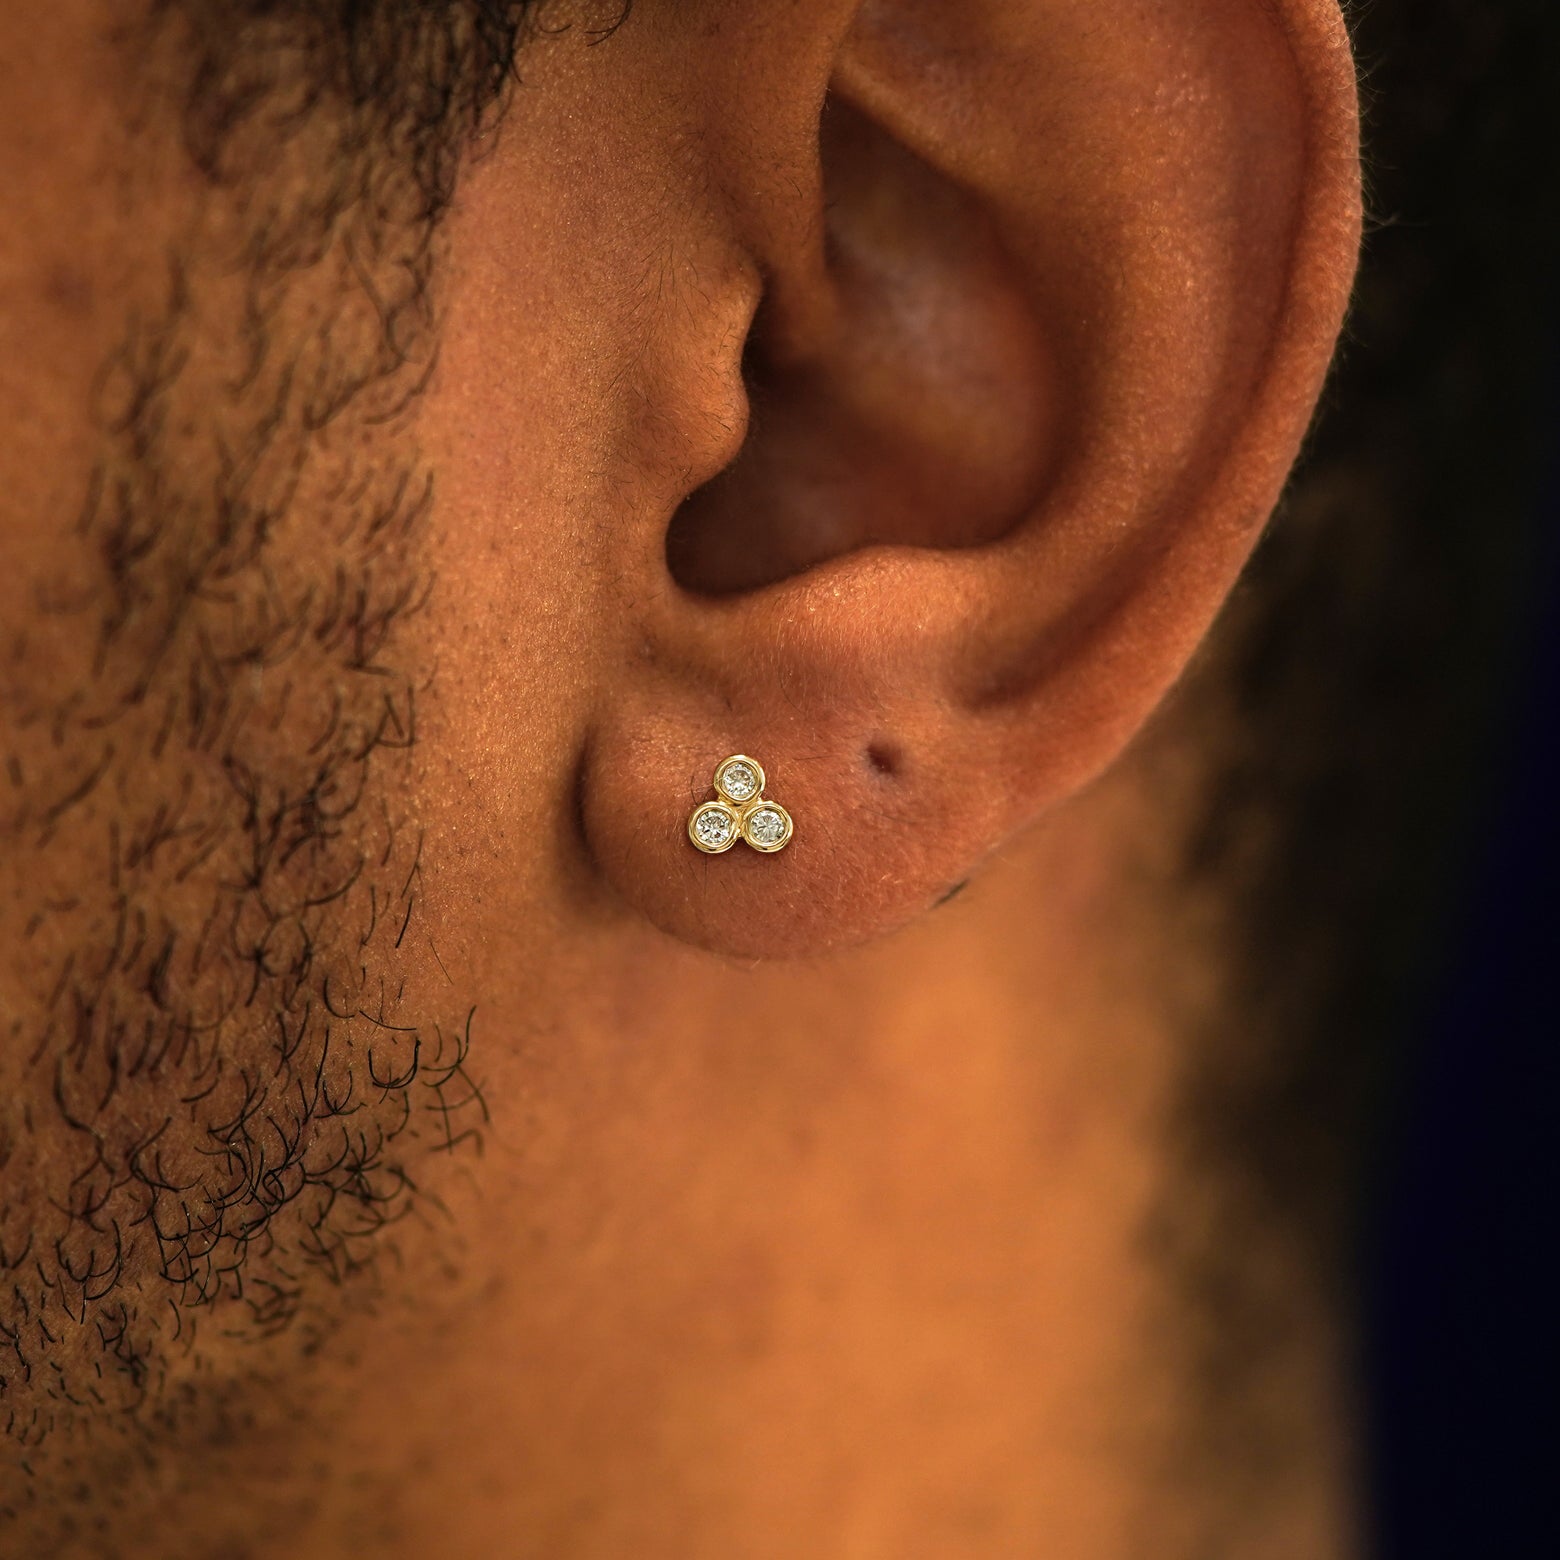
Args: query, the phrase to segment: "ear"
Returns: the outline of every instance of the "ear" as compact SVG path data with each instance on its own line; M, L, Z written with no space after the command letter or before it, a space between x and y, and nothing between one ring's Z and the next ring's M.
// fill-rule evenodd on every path
M1118 754L1180 673L1220 607L1278 496L1318 396L1348 297L1360 224L1355 100L1347 36L1332 0L1157 0L1113 9L1078 0L881 0L859 7L829 43L826 78L763 83L711 110L705 136L742 138L730 187L757 190L743 228L765 286L741 364L752 419L736 459L683 503L638 573L625 573L623 654L591 741L583 779L584 828L596 859L624 900L672 935L737 955L800 954L856 942L915 918L1010 834L1087 783ZM796 825L784 852L700 854L685 828L720 759L752 753ZM758 171L786 155L801 123L809 136L810 166L781 182Z

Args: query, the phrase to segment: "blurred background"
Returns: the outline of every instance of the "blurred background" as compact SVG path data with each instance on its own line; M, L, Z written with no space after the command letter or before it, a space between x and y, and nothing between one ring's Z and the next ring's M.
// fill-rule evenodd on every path
M1226 802L1248 791L1290 798L1291 835L1253 903L1252 992L1278 1032L1304 1026L1268 1087L1311 1121L1320 1147L1271 1172L1340 1188L1338 1205L1308 1215L1338 1235L1361 1312L1368 1513L1377 1560L1560 1557L1560 1287L1550 1249L1560 1208L1560 943L1560 330L1560 5L1543 0L1376 0L1352 14L1364 81L1370 220L1358 305L1315 444L1251 585L1301 637L1287 650L1246 635L1235 674L1244 720L1268 732L1266 773L1233 776ZM1327 979L1300 994L1272 956L1327 935L1336 951ZM1345 1140L1361 1145L1355 1161L1334 1151Z
M1560 413L1560 11L1553 0L1363 0L1349 9L1362 75L1368 224L1355 307L1308 452L1219 632L1204 680L1214 737L1228 732L1190 848L1190 865L1225 892L1240 1036L1210 1063L1188 1126L1195 1153L1222 1158L1245 1179L1261 1227L1286 1229L1356 1325L1364 1508L1372 1560L1560 1558L1560 1284L1550 1252L1560 1201ZM1233 1271L1204 1264L1204 1290L1222 1294ZM1230 1311L1220 1333L1240 1337L1241 1315Z
M1376 1553L1384 1560L1478 1554L1511 1558L1560 1556L1560 1512L1556 1468L1560 1447L1560 1271L1550 1251L1560 1199L1556 1102L1560 1099L1560 1015L1554 986L1560 962L1560 837L1555 804L1560 761L1560 547L1560 473L1550 458L1530 513L1548 543L1537 563L1514 700L1503 713L1461 877L1464 888L1413 1022L1404 1093L1384 1136L1375 1201L1367 1214L1362 1265L1372 1513ZM1550 391L1548 427L1560 428Z

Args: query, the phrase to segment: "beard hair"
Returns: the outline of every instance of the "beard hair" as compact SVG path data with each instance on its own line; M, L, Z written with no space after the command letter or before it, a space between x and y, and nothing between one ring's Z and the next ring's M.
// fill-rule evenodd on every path
M486 1110L466 1069L473 1006L447 987L430 996L409 973L437 951L420 915L423 856L408 766L432 676L417 624L434 585L428 541L435 476L415 448L415 410L437 364L438 233L464 159L499 107L527 21L527 4L158 0L126 34L136 136L162 137L195 197L98 380L92 409L98 452L61 575L40 582L33 617L0 642L0 867L17 919L12 966L0 973L0 1423L40 1469L45 1449L171 1432L203 1331L223 1337L318 1336L341 1308L326 1298L369 1266L383 1230L414 1206L418 1156L476 1141ZM26 1501L0 1483L0 1516Z

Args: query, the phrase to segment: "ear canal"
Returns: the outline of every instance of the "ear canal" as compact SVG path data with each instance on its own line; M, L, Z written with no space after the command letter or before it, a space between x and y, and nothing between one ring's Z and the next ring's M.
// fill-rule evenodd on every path
M1056 383L1031 294L982 202L926 163L850 103L835 95L825 106L820 134L825 222L821 264L797 265L777 274L748 341L743 367L752 411L749 435L735 463L685 501L667 531L667 567L680 586L705 595L757 589L872 544L942 548L975 546L1007 535L1037 504L1055 445Z

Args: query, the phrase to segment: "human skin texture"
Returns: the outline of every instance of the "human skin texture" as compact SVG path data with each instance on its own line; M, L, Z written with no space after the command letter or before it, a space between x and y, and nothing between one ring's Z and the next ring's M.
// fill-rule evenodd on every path
M1169 1176L1159 1130L1182 1070L1182 1019L1217 984L1197 952L1167 948L1158 902L1180 800L1196 766L1169 729L1121 760L1206 633L1276 499L1316 400L1346 301L1359 222L1352 72L1339 15L1321 0L933 5L922 0L544 8L507 90L447 68L483 43L479 6L443 32L385 9L405 48L330 55L331 8L233 6L236 48L210 9L24 2L0 16L0 489L0 1522L18 1555L489 1556L1110 1556L1197 1549L1224 1513L1218 1483L1168 1473L1190 1414L1163 1277L1141 1239ZM1312 1557L1344 1546L1325 1320L1309 1314L1276 1380L1296 1452L1238 1522L1241 1554ZM699 855L684 828L717 760L754 754L797 825L783 854Z

